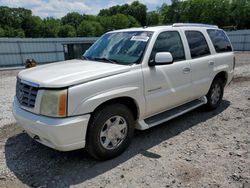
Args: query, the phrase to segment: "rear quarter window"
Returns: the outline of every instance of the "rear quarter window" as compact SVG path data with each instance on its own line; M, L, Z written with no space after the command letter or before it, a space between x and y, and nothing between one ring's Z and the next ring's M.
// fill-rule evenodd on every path
M212 42L217 53L227 52L231 52L232 50L232 48L228 38L224 32L220 30L208 29L207 32Z
M186 31L185 33L188 43L190 50L192 59L193 58L197 58L205 56L211 54L206 40L204 36L201 32L197 31Z

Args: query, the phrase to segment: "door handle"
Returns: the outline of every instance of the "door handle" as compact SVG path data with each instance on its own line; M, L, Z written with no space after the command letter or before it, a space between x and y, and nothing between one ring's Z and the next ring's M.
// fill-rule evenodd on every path
M190 67L184 67L183 69L183 73L186 74L190 73L191 69Z
M215 62L214 61L210 61L208 62L209 66L214 66Z

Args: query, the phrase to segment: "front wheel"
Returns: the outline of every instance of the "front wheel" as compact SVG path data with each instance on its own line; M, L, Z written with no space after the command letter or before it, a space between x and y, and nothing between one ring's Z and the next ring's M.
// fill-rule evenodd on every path
M206 94L207 100L208 100L206 105L205 106L206 109L209 110L213 110L219 107L221 103L223 97L224 91L224 85L223 81L219 78L216 78L213 82L207 95Z
M106 106L94 113L89 125L87 136L87 143L86 148L89 154L95 158L100 160L109 159L117 156L123 152L129 145L133 135L135 121L133 115L129 109L125 105L119 104L113 104Z

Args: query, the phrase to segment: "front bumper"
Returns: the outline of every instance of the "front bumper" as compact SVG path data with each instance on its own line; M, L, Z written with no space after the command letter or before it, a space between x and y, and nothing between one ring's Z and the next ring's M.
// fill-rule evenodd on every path
M15 98L13 105L13 114L19 125L27 132L30 137L35 138L35 140L47 146L57 150L63 151L67 151L79 149L85 147L85 139L87 130L88 122L91 114L81 116L65 118L52 118L34 114L22 109L19 104Z

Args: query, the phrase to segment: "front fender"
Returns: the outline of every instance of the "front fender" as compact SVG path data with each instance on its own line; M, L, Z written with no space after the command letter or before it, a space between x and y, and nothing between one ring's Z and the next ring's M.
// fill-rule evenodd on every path
M74 116L75 115L85 114L93 112L96 108L105 102L110 100L122 97L128 97L134 100L137 105L139 112L140 113L143 113L145 108L145 102L142 100L144 100L141 94L141 89L138 87L131 86L127 86L127 87L118 88L101 92L102 93L97 93L91 96L84 98L79 104L72 112L70 115ZM140 114L139 113L139 115L140 118Z

